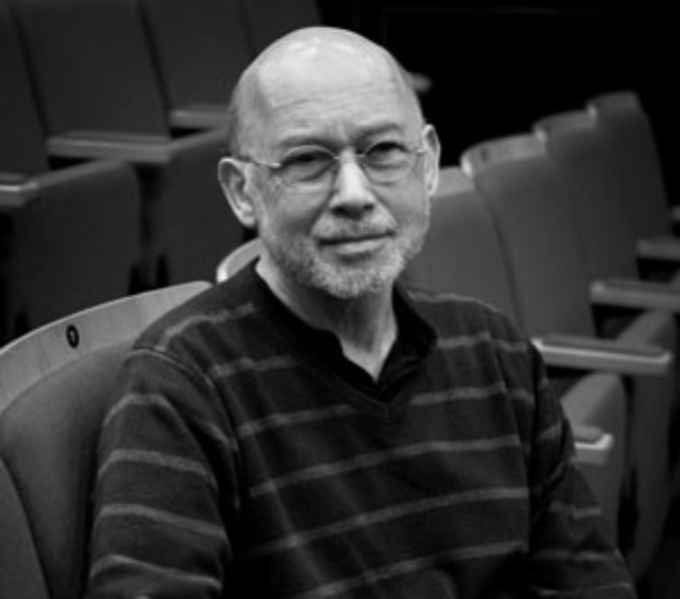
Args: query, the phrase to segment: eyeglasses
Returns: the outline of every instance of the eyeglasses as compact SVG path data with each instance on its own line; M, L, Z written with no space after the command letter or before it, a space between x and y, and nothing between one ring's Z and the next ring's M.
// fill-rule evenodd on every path
M268 162L251 159L243 159L242 162L250 163L268 170L288 189L301 192L317 192L329 188L336 176L341 164L345 158L321 146L314 146L294 151L280 162ZM415 147L393 141L381 141L372 145L362 152L354 153L354 159L361 168L370 182L377 185L387 185L396 183L406 177L414 168L419 158L426 150L422 147Z

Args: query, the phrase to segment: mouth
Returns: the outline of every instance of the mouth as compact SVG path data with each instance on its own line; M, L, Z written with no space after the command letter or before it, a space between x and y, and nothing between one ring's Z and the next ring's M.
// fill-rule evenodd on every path
M323 239L321 243L339 254L348 257L360 257L374 253L380 250L384 245L392 236L390 233L381 233L377 234L369 234L353 236L340 236Z

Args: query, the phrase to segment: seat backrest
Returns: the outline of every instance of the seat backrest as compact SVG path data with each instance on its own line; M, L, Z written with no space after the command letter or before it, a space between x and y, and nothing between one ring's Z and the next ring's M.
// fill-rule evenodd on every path
M12 0L25 41L49 135L76 130L101 130L167 136L169 129L165 107L146 35L133 0Z
M622 208L622 193L611 156L602 137L597 128L595 118L585 110L554 114L534 123L534 130L545 142L549 153L556 161L573 189L574 203L585 250L584 256L590 279L596 279L618 276L636 278L638 274L635 253L635 239Z
M277 0L238 0L244 15L246 24L255 51L259 52L276 39L285 34L300 27L321 25L321 15L315 0L288 0L284 2Z
M605 139L617 167L617 174L622 183L623 199L628 221L636 237L640 238L671 231L671 221L662 168L654 133L651 122L635 92L631 91L620 91L593 97L587 104L588 110L594 115L598 127Z
M43 327L11 343L0 350L0 458L5 464L23 508L42 573L51 599L81 598L85 582L90 518L90 495L95 465L95 448L101 421L111 400L111 384L126 350L141 331L159 316L208 287L208 283L197 282L153 291L98 306ZM0 563L0 570L29 568L26 564L17 563L15 555L2 555L10 563ZM13 516L0 511L0 519Z
M218 265L216 272L216 281L221 282L230 278L249 263L257 258L261 251L261 242L259 238L255 237L237 247L224 258Z
M19 498L13 481L3 460L0 459L0 537L2 541L0 545L0 588L3 597L10 597L14 599L48 599L49 595L42 572L39 566L39 561L26 518L26 514ZM4 567L8 565L13 567Z
M178 108L189 104L214 103L226 105L229 95L241 72L254 56L238 5L236 0L137 0L145 21L155 53L170 108Z
M498 227L515 285L521 319L529 333L536 335L558 332L566 334L594 335L595 327L587 293L588 283L574 210L568 187L554 162L547 154L544 145L537 136L527 133L481 142L463 152L461 160L463 167L472 177L481 194L482 200L487 203Z
M49 170L40 118L33 93L25 56L14 17L6 0L0 0L0 69L3 91L0 95L0 173L13 173L28 176Z
M442 169L438 189L432 200L430 227L422 251L411 261L401 279L407 286L434 292L453 293L475 297L495 306L518 324L519 318L514 291L501 243L491 215L469 177L458 166L450 166Z

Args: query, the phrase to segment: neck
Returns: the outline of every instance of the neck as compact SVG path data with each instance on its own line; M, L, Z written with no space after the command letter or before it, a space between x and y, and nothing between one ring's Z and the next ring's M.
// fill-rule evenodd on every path
M393 308L392 285L388 286L379 292L347 300L332 296L322 291L308 288L274 275L270 269L261 268L262 260L258 264L258 273L274 293L289 309L310 326L329 331L335 334L339 340L345 356L368 372L373 378L377 378L397 336L397 326Z

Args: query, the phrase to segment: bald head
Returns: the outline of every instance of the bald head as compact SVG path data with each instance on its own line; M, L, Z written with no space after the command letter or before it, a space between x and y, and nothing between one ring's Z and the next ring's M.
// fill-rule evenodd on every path
M284 104L295 102L303 89L305 95L322 97L326 94L339 92L349 95L356 89L374 87L381 90L391 89L402 98L405 108L422 120L419 103L406 72L386 50L367 39L350 31L325 27L312 27L295 31L276 41L261 53L242 75L233 94L229 113L230 127L230 152L237 156L251 141L256 132L254 126L259 116Z

